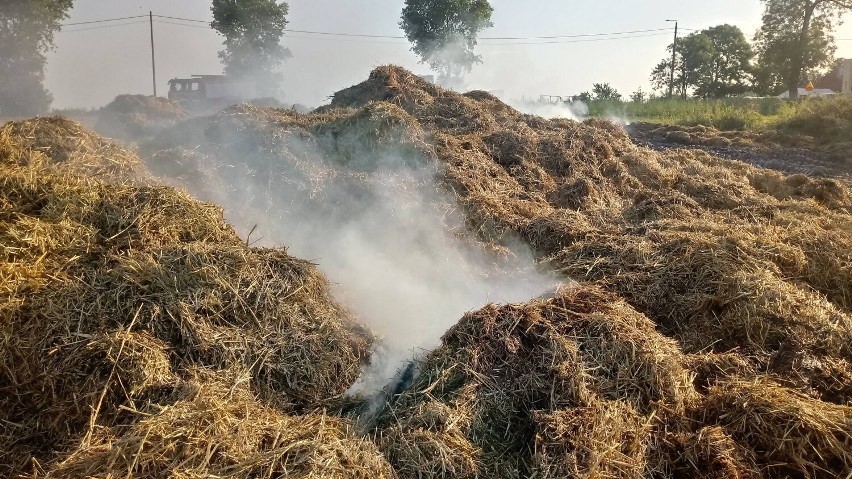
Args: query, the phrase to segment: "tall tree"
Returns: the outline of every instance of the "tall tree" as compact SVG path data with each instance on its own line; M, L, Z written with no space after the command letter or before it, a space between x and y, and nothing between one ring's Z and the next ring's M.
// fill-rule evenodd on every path
M54 35L61 27L60 22L68 17L68 13L73 4L73 0L0 0L0 114L28 116L47 111L52 101L52 96L44 86L44 70L46 62L46 53L54 47Z
M726 24L708 28L700 33L710 41L707 62L703 68L699 68L700 74L696 83L696 95L705 98L719 98L742 94L747 91L753 72L752 62L755 55L753 49L740 28Z
M751 62L755 54L740 28L730 25L718 25L686 36L678 42L675 69L675 91L682 97L686 97L690 93L703 98L718 98L745 93L752 74ZM652 73L651 80L656 90L667 90L670 79L671 60L667 54L667 58L659 63ZM672 45L667 49L671 51Z
M806 81L809 73L830 66L836 49L832 32L844 13L852 11L852 0L762 0L764 4L763 24L755 37L759 54L759 68L756 84L765 93L775 93L783 87L789 92L791 98L797 98L799 85Z
M480 31L493 25L491 19L493 9L487 0L406 0L400 25L412 45L412 50L445 81L460 77L465 72L470 72L474 64L481 63L481 56L474 53L474 49L477 44L477 36Z
M280 44L287 24L286 16L289 10L288 3L274 0L213 0L212 7L213 21L210 25L225 37L224 45L225 49L218 53L225 67L225 73L236 78L246 78L254 81L260 95L275 95L278 91L281 79L280 64L292 56L291 51Z

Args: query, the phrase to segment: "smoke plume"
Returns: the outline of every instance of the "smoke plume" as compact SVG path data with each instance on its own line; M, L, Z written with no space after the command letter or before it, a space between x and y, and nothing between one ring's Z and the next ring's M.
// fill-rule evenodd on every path
M201 147L184 156L183 163L194 163L189 181L179 182L204 199L222 205L229 221L256 246L286 246L292 255L315 261L332 283L337 298L355 312L360 321L383 337L381 350L353 393L380 390L406 361L437 345L440 337L466 312L486 304L525 301L555 287L557 281L537 271L530 251L519 242L506 237L501 247L486 247L465 227L465 220L450 192L439 183L440 165L428 156L406 147L372 147L361 142L357 131L316 139L300 131L269 130L259 135L252 129L229 123L215 127L207 126L207 142L216 135L216 146Z

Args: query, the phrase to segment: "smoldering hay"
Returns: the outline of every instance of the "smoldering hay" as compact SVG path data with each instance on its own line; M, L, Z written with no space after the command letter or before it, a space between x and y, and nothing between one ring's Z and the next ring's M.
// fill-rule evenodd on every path
M64 119L48 118L8 124L0 130L2 253L0 303L3 313L0 371L0 473L5 477L246 477L284 475L296 477L354 476L394 478L394 473L373 445L354 434L348 420L329 416L367 359L374 336L353 321L349 312L331 299L325 278L310 263L289 256L284 249L249 248L223 220L221 210L178 191L150 182L138 157Z
M2 308L4 312L0 398L0 461L5 473L27 477L613 477L846 477L852 470L852 194L833 179L783 175L691 150L656 152L633 145L620 128L603 121L550 120L521 114L484 92L458 94L438 88L397 67L381 67L363 83L337 93L329 106L307 115L281 110L238 107L173 128L141 148L149 173L204 198L217 194L250 213L267 206L271 219L281 214L281 188L300 193L283 195L300 212L306 203L319 214L334 215L337 205L361 199L415 201L434 183L441 190L426 203L442 206L445 193L457 207L462 226L450 233L484 260L470 264L478 276L510 274L520 241L547 268L580 283L525 302L485 305L464 315L417 364L418 376L389 392L367 431L354 427L360 399L342 395L368 362L375 336L356 324L348 310L331 298L326 281L313 265L272 247L258 248L223 221L220 210L168 187L154 185L138 158L63 120L33 120L0 129L2 168ZM436 182L400 173L398 159L426 167ZM232 171L230 188L220 170Z

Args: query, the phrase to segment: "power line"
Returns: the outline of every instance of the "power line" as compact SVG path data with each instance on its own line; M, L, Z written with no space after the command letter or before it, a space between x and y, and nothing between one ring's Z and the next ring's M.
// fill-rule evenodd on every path
M564 35L544 36L514 37L479 37L478 40L490 41L499 40L547 40L576 38L609 36L653 32L668 32L672 30L671 28L664 28L662 29L654 29L604 33ZM327 32L319 31L297 30L286 29L287 32L310 34L330 36L356 37L375 38L398 39L408 39L404 36L377 35Z
M195 25L191 25L183 23L172 22L163 20L154 20L155 23L174 25L193 28L197 28L209 30L212 30L212 28L208 26ZM157 17L156 14L155 17Z
M478 37L481 46L564 44L642 38L669 34L670 28L663 28L659 29L650 29L603 33L537 36ZM352 33L286 29L284 32L327 37L408 40L406 36L390 35L358 34ZM158 15L153 15L158 23L194 28L207 29L212 29L209 21L189 18ZM65 24L62 26L68 26L112 22L147 17L143 16L123 17ZM141 22L126 23L90 28L93 29L136 24ZM318 40L321 38L305 36L288 35L289 38L313 39ZM369 42L363 41L359 43L406 44L408 42ZM511 42L507 40L534 40L527 42ZM179 22L201 23L206 25L194 25ZM87 29L67 30L70 31L82 31ZM533 41L535 40L552 40L550 41Z
M287 32L310 34L329 36L356 37L373 38L396 39L407 39L403 36L375 35L363 34L339 33L315 31L297 30L285 29L286 33Z
M623 36L619 36L607 38L597 38L581 39L558 41L534 42L512 42L490 43L479 43L480 46L501 46L505 45L509 46L516 45L541 45L560 44L583 43L617 40L653 37L660 36L669 36L668 32L664 33L659 33L643 35Z
M659 29L640 30L606 33L584 34L563 35L549 36L517 37L479 37L478 40L539 40L564 39L590 37L595 37L630 34L654 32L668 32L672 31L672 28L663 28Z
M557 41L535 42L517 42L479 43L480 46L502 46L525 45L537 45L560 44L580 43L606 41L624 39L630 39L651 37L668 35L670 33L658 33L643 35L635 35L621 36L606 38L594 38L578 39ZM295 35L288 35L284 38L290 38L333 41L341 41L365 43L406 45L410 44L407 42L373 42L366 40L346 40L339 38L316 37Z
M666 35L673 29L670 28L660 29L639 30L620 32L551 36L529 37L482 37L478 39L483 41L508 40L564 39L572 39L563 41L525 42L480 43L480 45L536 45L589 42L639 38ZM286 29L286 33L294 33L314 35L350 38L393 39L408 39L403 36L397 36L362 34L326 32L303 30L294 30ZM155 22L187 27L207 29L213 29L209 26L191 25L180 23L157 20ZM293 38L338 41L342 39L330 38L323 38L304 36L288 35L284 38ZM363 41L359 43L392 44L409 44L406 42L369 42ZM627 35L631 33L644 33L646 32L662 32L645 35Z
M291 39L302 40L327 41L337 42L344 41L348 43L377 44L391 45L410 46L410 43L405 42L383 41L373 40L365 39L367 40L353 39L345 40L337 38L317 37L294 35L289 35L285 38Z
M123 20L143 18L147 18L147 15L141 15L137 16L123 17L117 18L105 19L89 21L84 22L80 22L61 24L61 27L81 25L100 23L111 22Z
M210 24L211 22L207 20L203 20L189 19L179 17L175 17L159 15L152 15L157 18L162 18L176 20L186 21L190 22L194 22Z
M673 30L670 28L662 28L660 29L650 29L603 33L561 35L541 36L511 37L479 37L478 40L548 40L606 36L621 35L656 32L667 32ZM352 33L317 31L305 30L285 29L286 32L330 36L374 38L391 39L408 39L404 36L394 35L356 34ZM159 15L154 15L154 17L198 23L210 24L211 21ZM198 28L212 28L208 26ZM184 24L173 23L177 25L182 25Z
M385 41L365 39L349 39L325 37L321 37L302 35L287 35L285 39L311 40L318 41L323 41L340 42L344 41L348 43L380 44L393 45L410 46L410 42L396 41Z
M335 41L344 41L356 43L381 44L400 45L411 45L407 42L388 42L364 40L353 39L345 40L338 38L317 37L301 35L287 35L285 39L299 39L312 40ZM201 29L212 30L212 28L208 26L194 25L190 25L181 23L164 21L162 20L154 20L154 23L165 24Z
M105 29L110 28L147 23L147 20L136 20L138 21L129 22L107 25L91 27L84 28L80 28L68 30L63 29L58 32L61 33L67 33L84 31Z

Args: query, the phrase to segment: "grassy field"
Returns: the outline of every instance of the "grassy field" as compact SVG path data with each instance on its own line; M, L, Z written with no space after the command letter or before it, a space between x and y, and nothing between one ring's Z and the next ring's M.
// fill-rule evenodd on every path
M791 101L774 98L751 99L745 98L735 98L715 100L679 99L672 100L660 99L640 103L602 102L591 102L589 115L597 117L618 117L630 120L689 126L700 125L710 126L723 130L740 130L757 131L773 129L787 133L813 136L819 142L830 143L848 141L852 136L852 96L848 95L832 98L822 98Z

